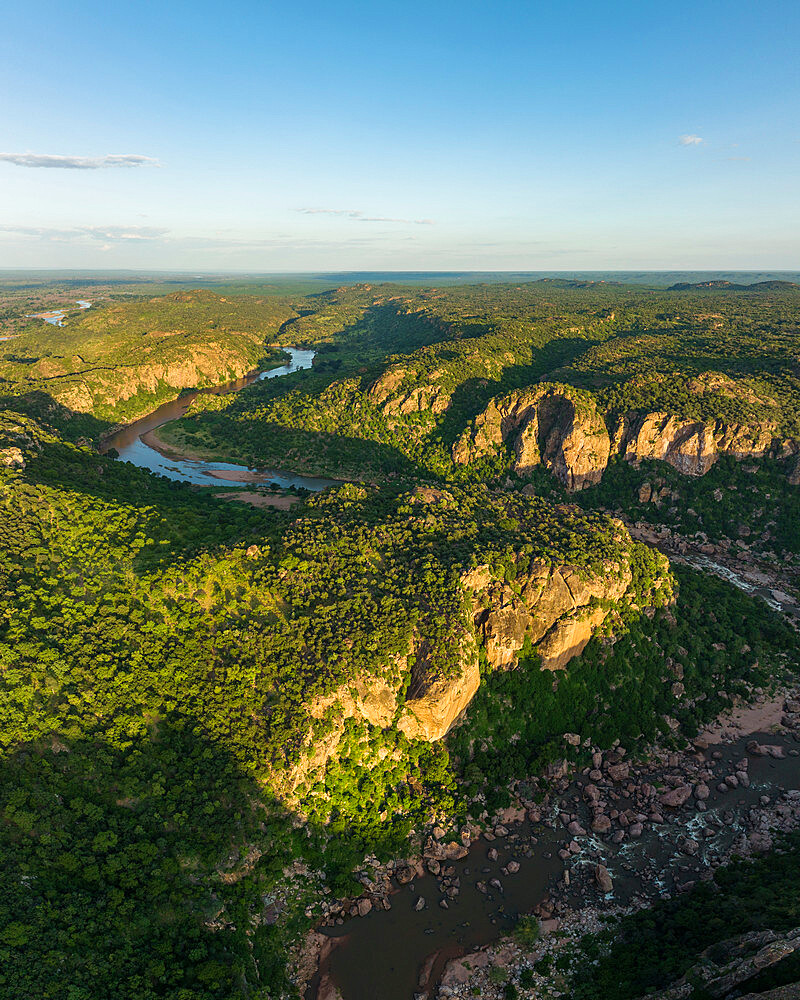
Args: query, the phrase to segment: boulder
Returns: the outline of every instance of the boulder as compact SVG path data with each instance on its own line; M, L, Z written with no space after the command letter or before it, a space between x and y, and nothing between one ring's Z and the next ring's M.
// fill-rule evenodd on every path
M599 834L607 833L611 828L611 820L606 814L600 813L594 817L591 826L592 831Z
M605 866L598 864L594 870L595 879L598 887L602 892L607 894L613 892L613 880L608 870Z
M682 784L660 795L659 800L662 805L672 808L678 808L684 805L690 797L692 793L692 788L688 785Z

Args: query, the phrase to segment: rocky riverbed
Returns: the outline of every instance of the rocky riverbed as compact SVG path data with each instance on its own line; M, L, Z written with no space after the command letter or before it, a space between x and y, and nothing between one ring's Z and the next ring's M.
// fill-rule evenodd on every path
M632 761L621 745L605 752L592 748L591 765L570 776L565 762L552 766L548 776L529 783L530 793L483 830L466 826L453 841L440 828L432 831L419 858L374 867L362 875L365 892L359 899L329 903L313 946L326 951L306 996L315 1000L367 1000L381 981L381 1000L470 996L476 986L486 998L502 995L490 972L495 967L507 968L512 977L536 959L599 927L604 915L649 905L654 898L688 889L697 879L706 879L733 854L745 855L769 849L775 833L800 825L800 698L796 692L781 692L774 698L763 697L753 713L730 718L726 727L711 729L683 752L653 750L644 760ZM544 935L533 953L524 954L508 935L519 913L535 913ZM772 732L747 731L765 720L770 720ZM566 741L581 743L578 734L566 734ZM546 995L541 981L535 996Z
M800 578L794 557L787 553L782 564L767 558L765 554L753 550L741 540L722 539L713 544L702 532L692 538L684 536L663 525L654 525L641 521L631 522L622 516L633 538L654 546L675 562L686 564L726 580L741 589L762 598L774 609L782 612L794 623L800 623L800 600L798 593Z

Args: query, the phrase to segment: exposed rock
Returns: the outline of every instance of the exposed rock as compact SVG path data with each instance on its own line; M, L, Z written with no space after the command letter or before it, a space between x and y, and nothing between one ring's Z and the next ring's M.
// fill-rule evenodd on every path
M416 872L414 868L410 866L403 866L395 870L395 876L399 884L407 884L414 880Z
M398 728L410 739L437 740L444 736L471 701L480 684L477 650L473 644L465 645L460 671L453 677L435 679L431 682L421 670L415 682L412 674L412 694L406 702L405 711L398 724Z
M569 490L578 490L599 481L607 464L610 451L610 439L604 422L592 398L587 394L568 386L546 383L494 399L453 446L453 460L460 464L466 464L477 458L493 454L505 442L512 443L515 453L515 470L523 475L539 464L545 464Z
M552 670L563 669L573 658L581 653L588 643L594 631L605 619L607 612L602 608L598 607L582 614L568 617L558 622L537 647L542 659L542 668Z
M770 930L750 932L733 939L716 944L700 954L700 960L676 983L653 996L651 1000L681 1000L692 995L697 988L701 989L703 994L715 1000L731 996L739 996L741 986L763 970L783 960L800 948L800 927L784 935L779 935Z
M609 893L613 891L613 880L607 868L602 865L596 865L594 872L595 879L599 889L604 893Z
M388 423L392 425L392 417L417 413L431 412L435 414L445 412L450 406L451 398L442 386L430 381L415 385L408 385L417 376L413 370L401 365L393 365L371 385L366 394L369 401L380 409L389 418Z
M753 425L727 424L720 420L707 422L687 420L664 412L654 412L643 415L629 413L620 418L612 434L612 447L629 461L637 463L644 459L664 460L685 475L703 476L712 466L720 454L729 454L738 459L749 457L762 457L776 448L779 443L775 437L775 425L768 423L758 423Z
M24 469L26 465L25 459L22 450L18 447L11 446L0 449L0 465L10 468L15 468Z
M542 561L534 560L523 568L518 566L514 590L506 581L494 579L487 565L477 567L462 575L462 583L472 596L475 624L484 641L488 661L495 670L514 665L526 638L537 644L545 669L561 669L586 646L595 628L605 620L607 609L596 602L621 600L630 585L632 572L625 556L619 561L606 560L599 569L591 573L577 566L551 567ZM568 734L573 746L578 734ZM669 565L663 560L664 579ZM620 524L620 532L627 531Z
M682 784L659 796L659 800L661 804L672 808L678 808L685 804L692 794L692 788L688 785Z
M756 756L769 756L779 760L785 758L785 752L782 746L778 745L766 745L760 744L755 740L750 740L746 746L747 752Z
M594 817L591 827L593 832L602 834L608 832L611 827L611 820L607 815L600 813Z
M460 860L468 855L469 849L462 844L456 843L452 843L444 844L440 842L429 840L424 852L425 857L440 861L451 861Z

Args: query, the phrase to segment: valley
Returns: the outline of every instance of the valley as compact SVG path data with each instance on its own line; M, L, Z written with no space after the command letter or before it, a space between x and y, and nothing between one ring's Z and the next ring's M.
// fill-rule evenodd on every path
M800 919L785 890L799 870L800 654L800 287L788 281L663 285L545 278L468 284L346 282L332 287L157 288L147 284L35 292L38 313L61 312L67 294L92 308L63 312L62 326L30 316L31 292L5 294L12 338L0 343L0 696L5 871L0 876L0 986L11 996L61 999L67 982L81 984L78 997L365 1000L380 980L382 1000L479 996L638 1000L659 987L665 1000L704 995L688 975L706 950L749 932L777 950L767 986L800 982L791 936ZM687 942L684 912L707 912L709 892L726 913L752 872L775 889L727 934L712 920ZM717 976L736 958L737 985L761 981L733 945ZM657 954L647 920L657 922L681 956ZM619 951L625 944L647 957L637 972ZM721 736L714 723L736 717Z

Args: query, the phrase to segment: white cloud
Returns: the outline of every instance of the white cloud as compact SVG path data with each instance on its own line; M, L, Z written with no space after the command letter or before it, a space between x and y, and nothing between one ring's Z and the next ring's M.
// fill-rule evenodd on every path
M46 168L83 170L121 167L160 166L159 160L139 154L111 154L99 157L74 156L51 154L38 154L27 152L25 153L0 153L0 161L28 168Z
M427 219L411 219L367 216L363 211L354 210L319 208L303 208L297 210L302 214L314 215L321 214L345 217L359 222L376 223L392 223L414 225L434 225L433 220Z
M705 140L700 136L692 134L684 134L679 137L679 143L684 146L696 146L704 143Z
M2 224L0 228L1 233L55 242L67 242L81 239L95 241L100 241L104 243L156 240L166 235L169 230L152 227L125 226L114 226L100 227L86 226L69 228L37 227Z

